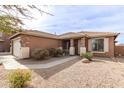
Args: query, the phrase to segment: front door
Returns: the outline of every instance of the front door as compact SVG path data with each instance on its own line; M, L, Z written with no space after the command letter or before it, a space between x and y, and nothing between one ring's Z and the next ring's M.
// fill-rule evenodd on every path
M64 53L65 55L69 55L70 42L70 40L63 40L62 46L63 46Z

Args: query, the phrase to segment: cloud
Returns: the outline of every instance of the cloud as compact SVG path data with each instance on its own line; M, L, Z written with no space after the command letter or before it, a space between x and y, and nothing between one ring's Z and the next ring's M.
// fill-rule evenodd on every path
M84 6L75 5L69 6L71 5L66 6L60 5L62 6L56 5L58 6L50 6L46 9L49 10L50 10L51 13L55 15L53 16L51 16L45 15L41 17L42 16L38 16L38 15L35 11L34 14L38 20L33 20L27 21L27 28L41 30L41 31L45 31L53 33L57 32L56 33L60 34L71 31L80 31L84 30L95 31L106 31L119 32L123 33L124 29L124 6L98 6L91 5L93 6L88 6L84 5ZM123 36L121 34L118 38L119 42L121 42L122 44L123 40L122 41Z

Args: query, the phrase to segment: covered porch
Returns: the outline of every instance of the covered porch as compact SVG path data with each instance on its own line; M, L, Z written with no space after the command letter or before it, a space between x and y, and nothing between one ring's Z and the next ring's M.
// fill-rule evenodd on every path
M82 53L86 53L87 49L87 38L85 37L81 37L83 38L70 38L61 40L60 47L64 52L64 55L72 55L70 56L77 55L81 55Z

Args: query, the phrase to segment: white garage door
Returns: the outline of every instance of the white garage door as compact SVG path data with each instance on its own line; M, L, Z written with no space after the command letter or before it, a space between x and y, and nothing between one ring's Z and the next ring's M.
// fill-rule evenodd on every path
M19 58L21 57L21 48L20 39L15 39L17 40L13 40L13 55Z

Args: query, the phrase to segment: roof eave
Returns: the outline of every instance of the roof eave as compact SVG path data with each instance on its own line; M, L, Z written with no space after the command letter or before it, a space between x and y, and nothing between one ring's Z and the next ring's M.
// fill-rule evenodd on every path
M38 35L27 33L23 32L19 32L9 37L9 39L11 39L18 35L22 34L25 35L37 36L41 37L40 35ZM46 38L58 39L58 37L52 38L53 37L49 37L45 36L47 37L43 36L41 36L45 38Z
M17 32L17 33L9 37L9 39L11 39L18 35L22 33L23 32Z
M94 36L89 36L90 38L101 37L111 37L112 36L116 37L120 34L115 34L117 35L106 35Z

